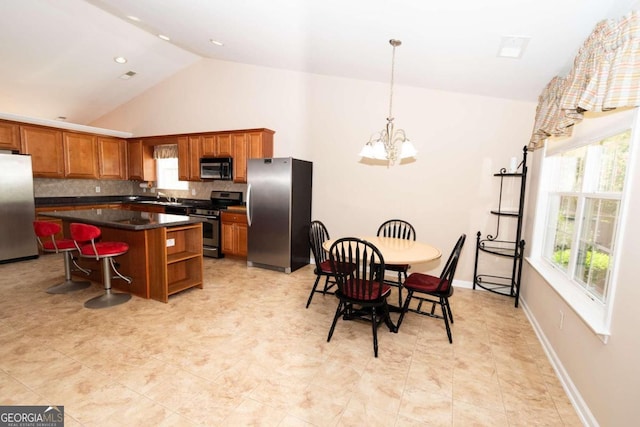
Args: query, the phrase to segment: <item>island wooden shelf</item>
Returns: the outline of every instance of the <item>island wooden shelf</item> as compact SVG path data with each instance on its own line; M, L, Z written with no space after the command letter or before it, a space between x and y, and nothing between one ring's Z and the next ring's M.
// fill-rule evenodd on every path
M142 298L150 298L167 303L169 296L193 287L203 288L202 221L186 216L112 209L92 209L41 213L62 220L65 235L69 236L69 224L73 222L84 222L100 227L103 241L120 241L129 244L128 252L115 258L119 271L124 275L132 278L132 283L128 284L121 280L112 280L112 287L133 294ZM90 280L102 284L101 264L92 258L79 258L79 264L91 270ZM74 272L79 277L86 277L80 273Z
M167 303L169 296L193 287L203 288L202 223L164 228L154 235L151 243L155 247L156 255L162 268L157 269L152 272L152 279L150 285L150 298Z

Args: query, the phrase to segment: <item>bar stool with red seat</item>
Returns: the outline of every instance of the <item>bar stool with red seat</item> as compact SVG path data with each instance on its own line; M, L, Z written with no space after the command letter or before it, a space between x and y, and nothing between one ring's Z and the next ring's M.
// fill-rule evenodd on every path
M131 279L121 274L116 268L113 258L117 256L125 254L129 249L129 245L124 242L95 242L101 235L101 230L97 227L92 225L80 223L70 223L70 234L75 243L81 257L90 258L94 258L97 260L102 260L102 269L103 283L105 291L103 295L91 299L85 302L84 306L88 308L102 308L109 307L124 303L131 298L131 294L121 293L113 293L111 290L111 281L112 277L110 271L111 268L115 274L114 278L120 278L131 284Z
M71 263L73 262L77 269L88 275L89 271L78 266L75 262L71 252L78 250L73 240L69 239L56 239L55 235L61 231L61 226L55 222L45 221L34 221L33 225L37 240L43 252L56 253L62 253L64 257L65 281L61 283L48 288L46 293L55 294L63 294L87 288L92 284L88 281L73 281L71 275Z

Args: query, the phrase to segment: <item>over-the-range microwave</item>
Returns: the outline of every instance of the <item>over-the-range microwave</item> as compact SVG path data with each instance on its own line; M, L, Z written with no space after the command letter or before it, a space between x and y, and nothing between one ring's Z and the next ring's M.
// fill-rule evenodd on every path
M200 178L203 179L226 180L233 180L233 159L230 157L205 157L200 159Z

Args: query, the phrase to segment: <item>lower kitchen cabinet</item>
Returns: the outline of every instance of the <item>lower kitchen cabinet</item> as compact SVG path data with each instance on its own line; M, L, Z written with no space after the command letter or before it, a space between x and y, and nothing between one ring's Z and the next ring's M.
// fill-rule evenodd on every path
M222 253L229 256L246 257L247 255L248 238L248 227L246 213L221 212Z

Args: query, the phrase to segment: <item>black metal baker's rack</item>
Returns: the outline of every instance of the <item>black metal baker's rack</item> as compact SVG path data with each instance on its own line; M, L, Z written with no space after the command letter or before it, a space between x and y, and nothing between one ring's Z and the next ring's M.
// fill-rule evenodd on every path
M522 238L522 230L527 171L527 146L523 150L522 160L514 172L503 168L493 176L500 178L500 187L498 205L497 209L490 212L497 217L495 234L488 234L483 238L480 230L477 234L473 289L479 287L488 291L515 298L515 307L518 307L525 242ZM493 274L479 274L478 262L481 254L485 254L512 259L511 276ZM504 182L509 179L520 179L519 202L517 210L503 210L503 196ZM515 240L500 239L500 228L503 218L516 218Z

